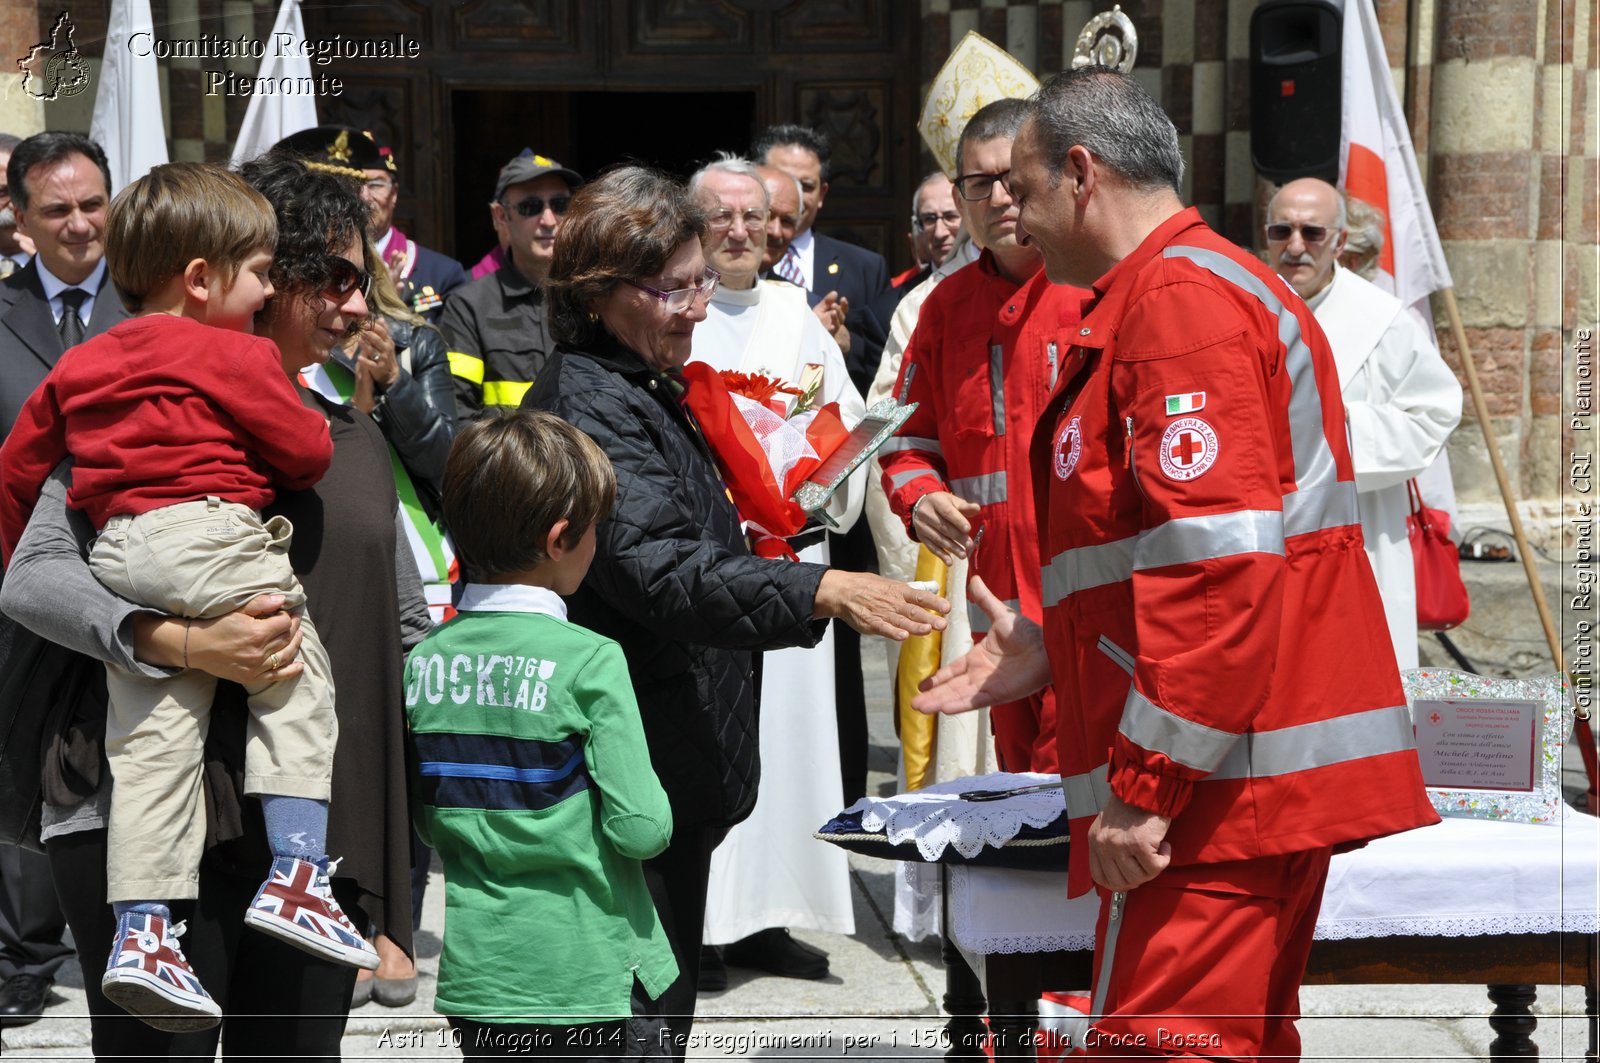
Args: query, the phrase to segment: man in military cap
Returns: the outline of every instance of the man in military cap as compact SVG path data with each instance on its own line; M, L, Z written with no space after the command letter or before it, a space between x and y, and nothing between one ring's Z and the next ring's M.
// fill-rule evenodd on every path
M458 261L422 246L393 226L400 185L392 149L378 143L371 134L342 126L321 126L294 134L278 144L302 154L314 168L345 175L361 182L361 194L371 213L366 235L387 265L401 297L416 312L432 322L438 320L445 295L468 282L467 273Z
M450 344L451 371L455 377L458 421L463 424L495 406L517 407L555 346L546 324L543 282L550 268L555 238L562 224L574 189L583 181L578 173L526 148L499 171L491 210L497 229L508 233L508 258L503 268L461 286L448 300L440 323Z

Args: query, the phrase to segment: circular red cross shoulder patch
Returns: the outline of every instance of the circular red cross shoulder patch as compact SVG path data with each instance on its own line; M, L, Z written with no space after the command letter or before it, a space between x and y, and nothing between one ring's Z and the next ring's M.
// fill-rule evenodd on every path
M1215 463L1219 450L1218 435L1207 422L1199 417L1190 416L1176 419L1168 425L1162 437L1159 457L1162 471L1168 478L1179 481L1192 480L1204 473Z

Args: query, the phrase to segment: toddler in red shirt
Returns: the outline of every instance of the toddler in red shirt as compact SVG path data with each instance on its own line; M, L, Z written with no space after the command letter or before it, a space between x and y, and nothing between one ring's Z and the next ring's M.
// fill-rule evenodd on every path
M303 613L305 596L289 561L290 525L283 517L262 518L277 489L302 490L321 480L333 457L325 417L301 401L272 341L252 335L254 317L273 293L270 272L278 228L270 203L235 173L201 163L159 165L115 197L107 219L107 262L118 292L136 316L68 351L28 401L0 452L0 544L8 563L51 470L69 455L74 459L68 500L100 529L89 562L101 584L140 605L193 620L225 615L261 594L281 594L286 609ZM119 925L101 987L106 997L161 1030L182 1031L213 1026L221 1014L179 949L169 903L196 898L205 831L201 801L201 761L217 679L195 668L156 678L108 664L109 705L105 745L112 778L106 886ZM342 912L329 890L325 839L337 727L329 662L309 617L301 616L300 676L273 681L277 656L249 693L245 792L259 795L273 852L271 872L244 917L246 923L333 962L375 969L379 958Z

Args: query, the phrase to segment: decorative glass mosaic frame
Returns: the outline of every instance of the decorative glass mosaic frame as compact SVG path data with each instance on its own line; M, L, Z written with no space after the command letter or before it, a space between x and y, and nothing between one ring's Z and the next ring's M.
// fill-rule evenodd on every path
M891 397L881 400L869 410L841 447L806 481L795 492L793 500L811 516L826 525L836 527L837 523L823 511L823 507L854 471L888 442L920 404L916 403L901 404Z
M1428 793L1435 810L1446 816L1544 824L1558 820L1563 799L1560 778L1563 747L1574 723L1568 677L1558 674L1528 679L1488 678L1449 669L1428 668L1402 671L1402 680L1409 706L1420 700L1533 700L1545 706L1535 751L1534 788L1530 793L1511 793L1487 790L1428 788Z

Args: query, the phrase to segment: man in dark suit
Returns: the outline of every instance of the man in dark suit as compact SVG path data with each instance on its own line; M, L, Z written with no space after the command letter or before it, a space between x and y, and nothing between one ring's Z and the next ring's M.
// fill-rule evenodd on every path
M802 207L797 231L784 258L775 263L770 274L805 287L811 304L840 343L852 380L865 396L878 369L887 335L887 323L880 321L871 309L889 288L889 275L884 256L815 231L813 227L828 192L829 145L824 135L800 125L779 125L767 128L755 141L750 157L793 176L801 183ZM830 308L844 303L844 331L835 329Z
M109 328L129 315L111 285L104 260L104 234L110 182L106 156L96 143L78 134L47 131L21 141L13 150L5 171L18 231L34 242L35 257L0 283L0 428L9 431L23 404L69 347ZM46 857L12 846L0 845L0 992L0 1026L24 1025L40 1017L57 969L73 951L61 942L65 927Z

